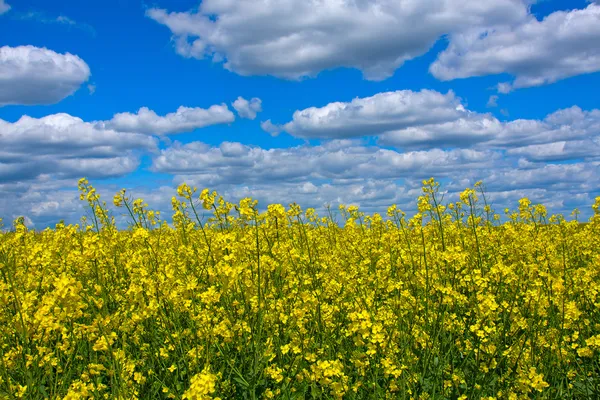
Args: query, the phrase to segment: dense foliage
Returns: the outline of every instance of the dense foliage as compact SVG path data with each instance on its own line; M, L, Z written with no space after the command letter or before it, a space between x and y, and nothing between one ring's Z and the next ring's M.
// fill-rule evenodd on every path
M0 398L147 398L220 399L293 398L434 398L439 399L600 398L600 198L596 199L593 217L585 224L546 214L545 208L522 198L516 211L507 213L504 221L491 209L479 184L461 194L459 202L443 205L438 183L425 180L417 215L409 219L393 205L386 215L365 215L356 207L340 207L341 221L318 216L313 209L302 211L298 205L269 205L267 211L259 214L255 200L244 199L234 206L213 193L181 185L172 203L175 214L169 226L141 200L132 201L123 190L115 196L114 203L132 218L131 230L119 230L91 184L80 180L81 196L89 203L90 217L79 225L63 225L36 233L17 220L13 229L0 234ZM212 217L204 222L200 214L211 209Z

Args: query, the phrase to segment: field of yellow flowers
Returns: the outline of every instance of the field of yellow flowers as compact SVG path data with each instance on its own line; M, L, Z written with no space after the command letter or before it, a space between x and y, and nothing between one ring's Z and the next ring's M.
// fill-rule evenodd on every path
M594 216L585 224L548 215L544 207L522 199L515 211L507 211L503 220L490 208L480 183L462 193L458 202L443 205L438 182L426 180L418 202L419 213L410 219L393 205L385 215L365 215L356 207L339 206L342 219L335 222L331 210L325 218L295 205L271 205L260 214L255 200L244 199L234 206L215 193L182 185L172 203L175 214L169 225L142 201L130 199L124 190L115 195L114 204L130 217L131 229L120 231L94 188L83 178L78 186L90 209L89 218L78 224L35 232L16 220L13 228L0 233L0 398L55 399L212 399L378 399L443 399L600 398L600 197L594 205ZM211 219L201 217L210 209Z

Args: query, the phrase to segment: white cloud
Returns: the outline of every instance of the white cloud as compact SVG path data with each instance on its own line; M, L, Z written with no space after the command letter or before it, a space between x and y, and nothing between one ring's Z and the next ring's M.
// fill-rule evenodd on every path
M363 146L360 142L351 140L329 142L319 146L304 145L292 148L267 149L235 143L224 143L219 146L212 146L198 142L182 145L178 144L162 151L153 161L153 170L174 175L174 185L181 182L217 190L228 198L234 200L249 196L260 200L259 207L274 202L287 205L294 200L304 207L314 207L322 211L324 204L360 204L365 210L382 212L392 203L402 204L404 208L413 208L418 191L412 191L405 180L450 176L460 168L482 170L493 167L502 158L488 152L480 152L468 150L411 152L405 153L387 150L372 146Z
M314 76L321 71L339 67L358 68L369 80L380 80L389 77L406 61L424 54L442 35L464 31L469 28L511 24L526 18L528 0L500 0L484 2L477 0L454 1L450 0L366 0L355 1L333 0L239 0L204 0L196 11L174 12L155 8L147 10L147 16L168 27L172 33L176 51L183 56L201 59L210 58L215 62L224 62L224 67L241 75L270 75L291 79Z
M449 46L430 67L431 73L439 79L444 80L505 73L515 76L514 82L503 82L497 88L502 94L518 88L538 86L555 82L572 76L600 71L600 4L593 3L582 9L554 12L541 21L532 16L522 23L460 33L451 35Z
M464 116L448 122L444 122L436 124L428 124L391 131L386 132L379 136L378 143L382 145L410 148L462 147L470 147L482 142L491 140L502 132L503 128L503 124L497 119L491 115L469 112L465 112Z
M496 107L498 106L497 101L499 98L499 96L497 95L491 95L488 100L487 104L485 105L489 108Z
M162 135L186 132L211 125L229 123L234 121L235 117L225 104L211 106L207 109L199 108L179 107L176 112L160 116L153 111L146 107L141 107L136 114L126 112L117 114L109 121L103 122L108 127L120 131Z
M11 6L3 1L5 0L0 0L0 15L7 12L11 9Z
M357 98L349 102L333 102L319 108L312 107L294 112L292 121L284 124L274 124L270 119L261 123L261 128L274 136L284 131L301 138L333 139L375 136L379 145L390 146L406 150L421 150L441 148L460 148L480 150L503 150L520 147L523 157L530 160L541 159L543 153L548 151L548 160L567 160L594 157L596 151L594 145L583 149L584 141L594 141L600 138L600 109L586 111L576 106L551 113L541 120L523 119L501 121L489 113L484 114L467 110L452 92L445 95L438 92L425 90L418 92L406 91L380 93L368 98ZM549 155L564 147L562 155ZM541 146L545 147L532 147L525 150L526 146Z
M89 123L67 114L54 114L39 119L23 116L18 121L11 123L0 119L0 182L28 181L46 175L57 179L87 176L99 178L121 176L135 170L139 164L139 151L155 151L157 147L157 139L141 134L125 133L103 128L93 123Z
M117 114L109 121L96 121L86 122L79 118L63 113L49 115L42 118L33 118L25 115L15 122L0 120L0 182L22 182L35 180L44 175L54 180L85 176L98 178L122 176L138 169L141 153L152 153L158 151L158 139L148 134L165 134L187 131L213 124L231 122L236 118L225 104L212 106L207 109L181 107L174 113L160 116L147 108L143 108L136 114L125 113ZM227 149L224 144L224 154L233 154L234 148Z
M318 146L305 145L292 148L277 148L267 149L235 143L226 143L216 146L195 142L182 145L178 143L162 151L154 158L152 167L154 171L173 175L174 185L184 181L193 186L214 188L234 201L247 196L259 199L263 207L268 203L277 202L285 204L295 201L305 207L311 206L322 210L323 204L351 203L361 205L365 210L383 212L391 203L398 203L408 210L414 210L416 197L420 194L420 180L432 176L445 182L442 187L449 192L446 200L456 200L459 192L483 178L494 206L500 211L505 207L515 207L519 198L526 196L551 206L553 212L568 212L575 207L583 207L588 213L593 197L600 194L600 163L592 159L568 164L547 164L543 162L527 162L523 157L541 161L554 160L551 153L532 155L524 151L481 150L463 149L400 152L362 144L355 140L335 140Z
M253 120L256 118L257 113L262 111L262 103L261 99L257 98L253 98L249 101L240 96L232 103L233 107L241 118L245 118Z
M2 46L0 50L0 106L14 104L26 105L45 104L54 104L75 92L90 77L90 70L87 64L79 57L70 53L60 54L48 49L31 46L20 46L16 47Z
M373 96L364 98L356 98L349 102L334 102L320 108L312 107L294 112L292 121L282 125L275 125L269 122L263 123L263 129L272 133L278 130L285 131L296 137L307 138L347 138L365 136L373 136L388 131L429 124L446 122L455 120L466 113L458 98L451 91L444 95L436 91L426 90L415 92L408 90L379 93Z
M496 148L504 148L542 144L565 141L588 139L600 135L600 110L596 109L589 111L585 111L575 105L574 107L557 111L548 115L542 120L532 120L520 119L502 123L502 128L485 146Z
M492 149L497 150L536 145L592 139L600 136L600 109L586 111L576 106L551 113L543 119L521 119L501 121L489 113L478 113L466 109L452 92L445 94L428 90L417 92L405 91L383 92L370 97L354 99L350 102L334 102L321 107L312 107L294 112L292 120L284 124L275 124L269 120L261 122L261 128L272 135L287 132L296 137L310 139L337 139L375 136L380 145L412 150L443 148L472 148L480 150ZM564 153L574 156L577 152Z
M275 136L279 135L282 131L282 127L275 124L269 119L270 120L263 121L260 123L261 129L270 134L273 136Z
M598 163L590 162L581 162L570 164L538 164L533 168L506 168L490 171L485 180L485 184L490 190L499 191L522 189L542 189L555 192L556 194L580 191L580 193L598 192L598 184L600 180L598 173L599 169ZM550 196L548 200L553 200Z
M379 136L378 144L408 148L469 147L480 149L505 149L558 142L582 140L600 136L600 110L585 111L576 106L570 108L557 111L547 116L542 120L534 120L520 119L502 122L490 114L483 114L467 111L464 117L449 122L425 125L387 132ZM570 152L565 154L575 154Z
M194 142L183 145L177 144L160 152L154 159L152 169L158 172L189 176L194 175L205 184L229 184L279 182L305 182L309 180L328 179L397 179L413 176L424 177L429 174L444 175L462 167L483 167L489 164L499 156L489 152L464 149L445 151L437 149L426 151L400 152L369 146L364 146L354 141L334 141L318 146L303 146L288 148L265 149L236 143L224 142L218 147L213 147L201 142Z
M543 144L525 146L507 150L508 155L522 156L529 160L538 162L543 161L556 161L589 158L591 159L600 157L600 135L594 138L586 140L561 141Z
M304 207L316 207L321 213L324 204L331 203L336 214L335 206L341 202L348 204L361 204L366 211L380 211L393 203L401 204L403 209L407 209L414 206L414 198L403 185L377 180L368 179L360 182L345 181L321 183L294 183L280 182L276 185L266 183L260 184L211 186L228 200L236 202L245 197L259 198L259 207L262 211L269 203L280 203L286 206L294 200ZM77 180L73 180L53 181L38 180L31 183L0 184L0 217L5 218L5 225L10 225L10 220L24 214L31 219L31 224L40 230L63 219L68 223L77 223L80 217L86 213L82 202L78 199ZM151 189L124 184L128 193L135 198L143 198L152 209L160 210L163 217L169 221L172 214L170 200L176 193L175 182L170 186L163 186ZM109 200L121 187L91 180L103 199ZM131 219L120 210L112 209L117 221L124 226ZM195 184L194 180L187 176L188 184ZM201 215L206 215L206 211L200 210ZM111 202L106 201L111 209ZM197 182L200 186L204 182Z
M219 193L223 194L226 198L235 201L245 197L251 197L259 200L258 208L263 209L269 204L278 203L287 206L292 202L296 202L304 208L313 207L323 216L327 215L325 211L325 205L331 205L334 218L337 214L337 204L356 204L361 206L361 210L368 212L384 212L390 204L398 204L404 209L414 209L414 199L405 186L398 183L392 183L386 180L365 179L359 182L342 181L318 183L281 183L274 185L266 183L262 184L231 186L220 188Z
M594 197L600 194L600 162L590 161L562 164L528 163L520 161L521 154L504 154L500 151L440 150L400 152L364 145L355 140L335 140L316 147L307 145L291 148L268 149L227 142L215 147L196 141L185 145L176 143L153 158L153 170L174 175L170 186L152 187L137 187L135 181L117 186L92 180L104 198L109 199L123 185L132 196L144 198L152 208L161 210L165 218L170 219L170 199L175 193L175 186L184 181L191 185L216 190L228 200L234 202L249 196L259 200L259 208L264 209L268 203L298 203L303 207L314 207L323 215L325 204L332 204L334 211L339 203L358 205L367 212L384 212L390 204L397 204L410 214L416 210L416 199L420 192L420 180L432 176L443 182L442 187L446 192L444 201L456 201L460 191L483 178L489 199L496 210L501 211L505 207L515 208L520 197L527 196L535 202L541 202L551 207L551 212L569 212L576 207L588 214ZM47 175L40 175L35 180L0 183L0 209L6 218L28 215L38 228L64 219L74 223L84 212L77 198L76 179L52 179Z
M50 179L46 176L41 176L36 179L25 182L18 182L0 183L0 218L3 218L5 227L10 225L13 220L19 216L26 216L30 221L32 226L38 229L42 229L49 225L53 225L62 219L70 223L77 223L81 216L86 215L81 203L78 198L77 185L77 178L62 180Z
M172 176L171 186L147 189L123 185L169 216L169 200L179 182L216 189L232 202L248 196L260 199L261 208L272 202L288 203L293 201L320 209L326 203L358 204L368 212L384 212L388 205L396 203L409 212L414 210L421 179L435 176L448 191L447 200L455 199L459 191L483 178L496 209L514 207L521 196L550 205L553 211L569 212L574 206L589 210L593 197L600 195L600 110L585 110L575 107L557 111L539 120L517 120L502 122L491 115L468 111L451 92L445 95L431 91L416 92L405 91L386 93L346 103L336 103L296 112L307 119L296 118L281 127L265 121L262 127L300 132L302 137L336 137L330 132L343 131L338 137L353 137L355 124L363 132L378 132L379 145L398 146L393 150L369 144L366 140L352 139L323 140L320 145L305 145L289 148L263 148L235 142L224 142L217 146L199 142L183 144L176 142L161 150L157 150L157 139L147 134L188 123L194 118L159 116L117 128L108 121L87 122L66 114L57 114L38 119L25 116L13 123L0 120L0 212L5 219L27 214L38 228L63 218L74 223L83 212L77 198L76 179L87 175L108 200L119 188L102 182L102 178L124 176L137 169L142 152L152 155L151 171ZM133 127L141 128L139 132L127 132Z

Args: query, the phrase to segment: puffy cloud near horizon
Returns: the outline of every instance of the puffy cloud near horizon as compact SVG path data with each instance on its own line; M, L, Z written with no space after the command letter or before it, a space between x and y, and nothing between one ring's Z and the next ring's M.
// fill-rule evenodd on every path
M4 1L6 0L0 0L0 15L1 15L7 12L11 9L11 6Z
M600 158L596 156L566 164L553 164L555 152L520 147L518 151L459 149L433 149L425 151L396 151L365 144L359 140L333 140L317 146L305 145L289 148L264 148L229 142L214 146L199 142L181 144L176 142L153 157L152 171L173 175L173 185L183 182L216 190L236 200L248 196L261 200L263 208L267 203L278 202L286 204L294 200L304 207L312 206L323 211L323 203L350 203L359 205L370 212L385 212L386 207L393 203L403 204L409 210L414 210L417 198L420 193L420 181L431 176L442 182L442 189L448 192L448 199L456 199L458 193L482 179L498 212L505 207L516 208L519 198L528 196L551 207L552 212L569 212L576 207L584 208L591 205L595 196L600 195ZM586 156L580 150L574 150L572 157L578 159Z
M600 71L600 4L594 1L585 8L568 11L557 11L547 16L541 22L531 15L523 23L493 27L482 30L475 29L450 35L449 47L439 54L437 59L430 67L430 72L437 78L445 81L460 78L507 73L515 77L514 82L504 82L498 85L499 92L506 93L515 89L549 84L573 76Z
M67 114L62 113L39 118L24 116L14 123L8 122L0 119L0 183L33 180L43 176L59 179L87 176L101 178L121 176L134 171L139 166L139 151L153 152L157 150L157 139L141 134L125 133L103 128Z
M274 2L266 0L204 0L196 11L174 12L157 8L147 9L146 16L168 27L172 34L176 52L184 57L202 59L208 58L215 62L222 62L225 68L241 75L270 75L287 79L297 79L316 76L320 71L341 67L360 69L367 80L381 80L389 77L405 62L426 53L441 36L461 32L470 29L518 23L527 17L529 0L497 0L489 3L476 0L465 0L458 2L447 0L407 0L400 2L392 0L352 1L328 0L283 0Z
M69 53L61 54L45 48L40 48L29 45L14 47L4 46L0 48L0 106L11 105L25 105L54 104L71 95L79 89L81 85L89 79L90 73L90 68L80 57Z
M240 96L231 104L237 112L240 117L249 119L254 120L256 117L258 112L262 112L262 103L261 99L255 97L250 100L249 101Z
M313 207L323 214L326 203L332 205L334 212L339 203L359 205L363 211L384 213L389 205L396 204L410 214L416 211L416 200L420 193L420 180L433 176L441 182L446 201L457 201L459 192L483 179L491 206L501 213L505 206L515 210L519 199L526 196L534 202L540 202L550 207L550 212L562 212L568 214L574 208L581 208L584 217L590 213L594 197L600 195L600 161L583 161L566 164L524 162L519 154L505 154L490 150L480 151L465 149L402 152L384 149L355 140L336 140L317 146L304 145L292 148L266 149L234 142L225 142L215 146L199 142L183 144L176 143L154 155L151 171L173 176L171 182L151 188L139 183L107 183L90 179L104 199L110 199L123 185L134 198L142 198L154 209L162 211L163 217L169 219L171 214L170 199L176 194L175 187L182 182L217 191L229 201L236 202L245 197L258 198L261 211L267 204L296 202L304 208ZM28 215L36 228L55 223L61 218L74 223L84 213L81 202L77 200L76 179L51 180L45 175L28 182L14 181L0 184L0 209L14 213L4 218Z
M302 146L290 148L265 149L258 147L244 145L240 143L224 142L216 148L201 142L193 142L183 145L175 145L163 150L154 159L151 169L157 172L179 175L196 175L208 184L229 184L304 180L309 179L354 179L358 177L378 179L398 179L410 176L425 177L432 173L440 174L454 171L458 166L475 167L490 166L496 155L489 152L464 149L445 151L437 149L426 151L400 152L372 146L363 146L351 140L330 142L319 146Z
M127 112L115 114L111 120L100 122L101 125L119 131L161 135L189 132L199 128L217 124L224 124L232 122L236 119L234 115L228 108L225 103L218 105L212 105L208 109L198 108L193 108L181 106L173 113L169 113L164 116L159 116L152 110L146 107L140 108L136 114Z
M276 134L280 131L285 131L296 137L304 138L338 139L365 136L374 136L389 131L411 127L456 120L466 113L460 101L451 90L446 95L432 90L423 90L416 92L409 90L401 90L393 92L381 92L370 97L356 98L349 102L333 102L321 107L312 107L294 112L292 121L281 125L277 125L265 120L261 125L263 129L272 134Z

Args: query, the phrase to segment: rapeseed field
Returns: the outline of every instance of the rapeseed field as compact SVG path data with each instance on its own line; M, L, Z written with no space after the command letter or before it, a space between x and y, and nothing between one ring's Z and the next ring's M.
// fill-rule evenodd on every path
M549 216L544 206L522 199L513 211L494 212L479 183L463 192L458 202L445 204L437 182L423 181L423 194L417 199L418 213L410 218L392 205L385 215L366 215L354 206L340 206L337 222L331 210L321 217L312 209L303 210L296 204L270 206L260 213L256 202L249 198L232 205L214 192L181 185L171 203L175 214L169 224L140 199L134 200L123 190L114 197L114 204L130 217L131 229L118 229L107 207L87 180L80 180L81 198L89 204L89 217L77 225L61 225L41 231L28 230L21 219L0 235L0 397L32 399L461 399L600 399L600 198L596 198L591 219L584 224L572 217Z

